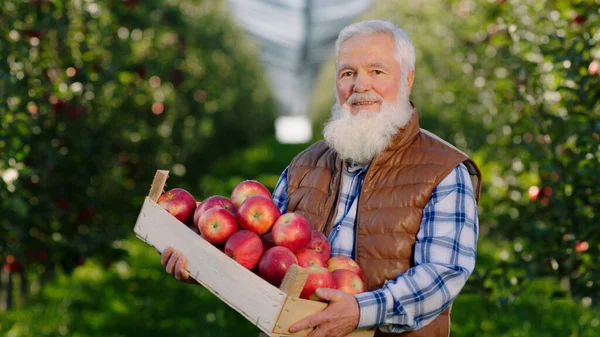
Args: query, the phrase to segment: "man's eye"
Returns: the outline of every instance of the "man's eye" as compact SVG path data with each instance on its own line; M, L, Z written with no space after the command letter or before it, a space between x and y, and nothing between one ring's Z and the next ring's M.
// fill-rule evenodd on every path
M374 70L373 72L377 75L384 73L380 70Z
M345 71L347 72L342 73L342 77L345 77L352 76L353 73L350 71Z

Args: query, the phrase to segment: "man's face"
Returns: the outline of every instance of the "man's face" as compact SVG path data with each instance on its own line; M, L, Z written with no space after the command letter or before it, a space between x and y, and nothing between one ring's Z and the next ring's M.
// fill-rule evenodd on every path
M360 111L373 112L379 112L382 104L381 99L393 104L397 103L398 95L398 88L401 78L401 71L399 63L395 58L395 46L391 34L381 34L357 36L351 38L342 43L339 48L336 66L336 84L337 96L339 104L344 107L354 116ZM413 83L409 82L409 87Z

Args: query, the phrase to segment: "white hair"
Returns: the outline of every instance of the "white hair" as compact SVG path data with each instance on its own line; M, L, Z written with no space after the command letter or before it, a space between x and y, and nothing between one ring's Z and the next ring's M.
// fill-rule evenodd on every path
M335 44L336 58L341 44L353 37L383 33L392 35L396 51L393 55L400 66L400 80L398 84L397 102L388 102L374 92L364 93L354 92L344 103L351 103L356 100L371 100L381 102L380 110L376 114L366 111L360 111L354 116L350 111L350 107L345 104L340 104L338 94L334 95L336 100L331 109L331 117L324 127L323 134L325 141L345 160L349 160L363 165L367 164L379 153L389 146L395 134L407 124L414 112L409 100L410 92L407 80L408 73L414 70L415 60L415 51L412 42L406 33L391 22L374 20L355 23L345 28L341 31ZM334 84L334 94L336 91L336 85Z
M395 57L401 66L402 72L406 74L409 72L414 70L415 64L415 49L413 44L406 32L391 22L379 20L372 20L354 23L344 28L339 34L335 44L336 60L339 51L339 47L342 43L351 38L356 36L371 35L382 33L390 34L393 36L394 44L396 48Z

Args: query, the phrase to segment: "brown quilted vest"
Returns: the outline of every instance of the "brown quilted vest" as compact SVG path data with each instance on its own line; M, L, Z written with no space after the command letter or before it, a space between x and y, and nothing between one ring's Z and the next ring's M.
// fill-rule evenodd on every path
M387 280L394 279L413 265L413 248L420 225L423 209L429 199L434 188L460 163L464 163L470 173L477 202L479 201L481 174L475 163L459 150L427 131L419 128L418 115L416 110L407 125L395 136L391 145L373 159L363 181L358 203L356 226L356 259L363 270L364 280L368 290L379 289ZM300 213L306 217L314 228L328 235L332 229L336 211L343 165L336 152L323 141L319 141L295 157L290 165L288 173L288 188L287 211ZM421 337L447 337L450 331L450 307L426 326L417 331L404 332L402 336ZM384 333L378 330L375 336L398 335Z

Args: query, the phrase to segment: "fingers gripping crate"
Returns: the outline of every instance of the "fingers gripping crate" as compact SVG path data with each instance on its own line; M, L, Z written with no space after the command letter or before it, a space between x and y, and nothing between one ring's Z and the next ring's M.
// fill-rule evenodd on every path
M288 331L289 327L299 320L326 309L326 303L298 298L309 274L306 270L295 265L290 268L284 279L280 288L275 287L239 264L208 242L156 203L163 191L169 171L157 170L149 194L145 199L134 228L136 236L162 253L169 245L182 252L187 260L187 270L191 277L254 324L268 336L306 336L311 332L309 328L291 335ZM369 337L374 335L374 331L361 329L353 332L348 336L357 337Z

